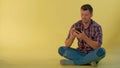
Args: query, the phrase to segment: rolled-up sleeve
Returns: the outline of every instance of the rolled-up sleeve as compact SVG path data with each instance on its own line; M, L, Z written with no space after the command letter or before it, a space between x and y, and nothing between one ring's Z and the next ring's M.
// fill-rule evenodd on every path
M99 43L97 44L101 46L102 44L102 39L103 33L102 35L102 30L101 26L98 26L96 29L96 41Z

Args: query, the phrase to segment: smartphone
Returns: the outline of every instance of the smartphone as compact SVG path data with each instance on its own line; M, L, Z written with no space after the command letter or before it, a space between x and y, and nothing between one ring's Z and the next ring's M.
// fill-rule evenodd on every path
M75 28L75 30L79 31L81 34L81 28Z

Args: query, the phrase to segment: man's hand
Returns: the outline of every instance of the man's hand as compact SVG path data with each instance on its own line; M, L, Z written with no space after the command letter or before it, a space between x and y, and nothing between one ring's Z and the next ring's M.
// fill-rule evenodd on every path
M73 34L73 36L74 36L80 39L81 40L83 40L90 46L94 49L96 49L100 47L100 45L98 45L98 42L91 40L93 39L88 38L86 34L82 31L81 34L79 31L75 30Z
M72 28L70 31L70 35L71 37L75 37L74 32L76 31L75 28Z
M79 31L75 30L74 29L73 36L74 36L82 40L84 40L86 35L85 34L82 30L81 33Z
M67 39L66 39L65 43L66 47L70 47L72 44L75 38L75 35L72 34L75 32L75 28L72 28L70 31L70 37Z

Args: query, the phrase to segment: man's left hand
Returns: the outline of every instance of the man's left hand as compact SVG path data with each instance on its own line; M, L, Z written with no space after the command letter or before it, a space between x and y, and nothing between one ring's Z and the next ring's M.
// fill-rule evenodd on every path
M86 36L84 32L85 31L81 31L81 34L79 31L75 30L75 32L73 34L78 38L82 40L84 40Z

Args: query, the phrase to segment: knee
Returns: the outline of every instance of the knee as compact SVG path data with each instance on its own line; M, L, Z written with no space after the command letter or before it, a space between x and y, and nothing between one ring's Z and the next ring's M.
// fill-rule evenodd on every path
M66 47L65 46L62 46L58 48L58 52L62 57L64 53L66 49Z
M98 48L96 54L98 57L104 57L105 55L105 49L103 48Z

